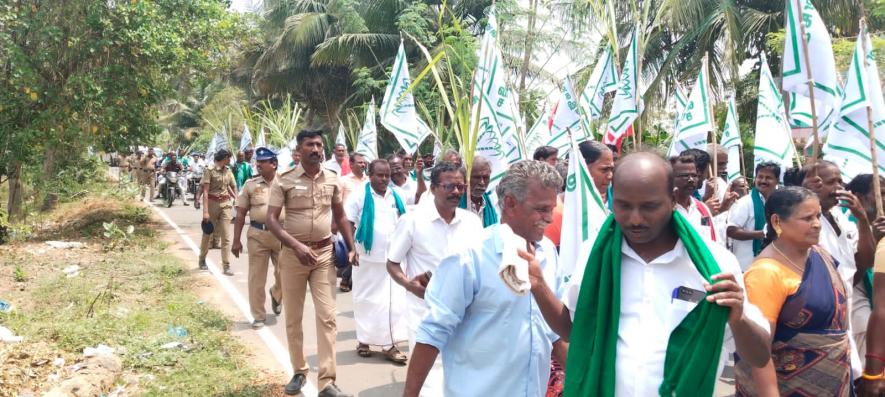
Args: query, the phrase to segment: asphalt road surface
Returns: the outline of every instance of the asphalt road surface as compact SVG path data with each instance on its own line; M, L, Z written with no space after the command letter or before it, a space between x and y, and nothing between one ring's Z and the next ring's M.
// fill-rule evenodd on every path
M407 368L390 362L374 348L375 353L369 358L358 357L355 350L357 344L351 295L337 291L338 332L336 346L337 356L337 383L343 391L362 397L386 397L401 396ZM248 308L247 276L248 256L245 252L238 258L231 256L231 266L234 276L221 275L221 264L220 249L209 250L208 260L211 274L220 279L222 286L239 307L243 317L237 321L251 321ZM179 234L179 244L169 248L192 251L198 250L201 236L200 222L201 213L192 206L182 206L179 200L170 208L160 207L157 200L155 209ZM270 308L270 297L266 302L268 317L264 330L256 331L280 364L291 375L283 314L276 318ZM316 396L317 355L316 332L313 303L309 295L305 301L303 328L306 354L310 369L308 384L303 391L305 396ZM717 387L717 397L732 396L734 391L731 367L727 367ZM272 285L273 276L269 274L265 292ZM406 343L400 343L399 349L408 355ZM194 253L192 266L197 267L197 253ZM244 229L242 240L244 251L246 248L246 238Z

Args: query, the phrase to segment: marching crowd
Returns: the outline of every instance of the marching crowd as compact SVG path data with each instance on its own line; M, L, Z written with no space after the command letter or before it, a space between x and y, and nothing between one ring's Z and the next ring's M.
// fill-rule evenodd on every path
M237 154L237 162L230 167L232 153L219 149L207 165L196 155L184 167L202 171L194 206L202 208L203 230L199 266L203 269L212 238L219 238L224 272L229 274L229 254L241 255L243 228L247 228L249 298L255 329L264 325L267 273L272 267L271 310L278 315L285 311L285 328L294 375L285 388L286 395L299 394L308 374L302 329L303 310L308 288L316 311L319 396L346 396L336 385L336 289L352 292L358 356L367 357L379 352L396 364L408 364L404 396L712 396L726 363L733 360L737 396L885 396L885 243L876 246L885 234L885 217L877 217L872 175L864 174L844 182L838 166L822 159L789 170L769 161L756 164L753 174L728 182L711 170L725 170L729 154L718 147L690 149L668 159L651 152L635 152L621 158L614 148L592 141L580 143L580 157L565 159L552 147L537 148L533 159L515 163L493 184L489 161L474 157L469 176L457 151L415 158L403 152L372 161L337 144L326 161L321 131L301 130L289 164L280 164L276 153L264 147ZM608 213L585 263L577 263L570 279L562 277L559 255L567 161L584 161ZM161 162L151 152L126 159L133 176L153 193L152 172L178 163L174 152ZM517 274L515 283L500 270L514 262L526 265ZM410 357L397 349L407 340Z

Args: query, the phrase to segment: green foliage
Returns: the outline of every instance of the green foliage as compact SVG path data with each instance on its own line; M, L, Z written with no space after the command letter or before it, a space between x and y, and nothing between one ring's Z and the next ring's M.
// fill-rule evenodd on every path
M21 265L16 265L13 272L13 278L15 282L23 282L27 281L27 276Z
M103 250L108 251L121 251L129 247L131 242L131 238L135 230L134 225L128 225L125 229L121 228L114 222L102 224L104 231L102 235L107 240L102 247Z
M857 37L836 37L832 38L833 49L837 70L846 73L855 50ZM785 33L782 29L781 31L769 33L766 37L766 45L770 51L779 57L783 55L785 37ZM871 35L871 40L877 64L881 65L885 63L885 37L877 35Z

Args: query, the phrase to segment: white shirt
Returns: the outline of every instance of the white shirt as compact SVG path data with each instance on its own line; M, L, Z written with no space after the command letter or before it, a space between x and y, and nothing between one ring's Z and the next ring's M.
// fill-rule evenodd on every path
M754 230L755 224L755 219L751 194L749 194L735 201L729 212L728 223L728 227L732 226L748 230ZM742 240L732 239L732 251L736 257L740 265L742 270L747 270L752 263L754 258L753 249L753 240ZM765 198L761 197L764 205Z
M642 397L658 395L658 389L663 379L665 357L670 334L697 304L671 298L675 289L683 286L704 292L704 280L690 259L680 239L672 250L647 263L623 240L622 245L620 317L617 348L615 396L621 397L628 396ZM743 276L735 257L723 247L708 240L707 245L722 273L733 273L738 284L744 289ZM573 319L578 295L574 290L580 290L580 280L573 280L567 288L562 300ZM747 318L764 329L771 331L769 325L759 309L749 303L744 297L744 312ZM720 353L717 378L721 373L728 358L724 342ZM726 341L732 338L730 329L726 326Z
M360 259L377 263L386 263L387 255L388 239L395 229L399 215L391 189L387 189L384 196L379 195L374 189L370 188L371 194L374 201L374 217L372 249L368 254L361 243L357 243L357 249ZM359 228L365 200L365 188L361 188L352 192L345 203L344 208L347 219Z
M415 198L417 191L417 182L407 177L405 183L401 186L395 184L391 178L390 186L397 188L402 195L401 197L406 205L415 205ZM423 202L424 197L423 196L421 202Z
M718 242L719 237L716 233L716 224L711 212L704 203L691 197L691 201L687 209L677 202L676 206L676 210L685 217L698 233L700 235L707 239ZM701 206L706 210L706 214L711 215L708 221L713 223L712 228L710 224L705 221L705 217L698 207Z
M335 171L340 177L341 175L341 165L337 162L335 158L333 157L333 158L328 160L323 163L323 166L328 169Z
M390 239L388 250L388 260L395 263L400 263L406 265L403 269L409 279L428 271L434 272L443 258L467 248L482 241L483 226L481 220L475 215L465 210L457 208L451 223L447 223L441 217L435 205L420 205L415 207L400 218Z

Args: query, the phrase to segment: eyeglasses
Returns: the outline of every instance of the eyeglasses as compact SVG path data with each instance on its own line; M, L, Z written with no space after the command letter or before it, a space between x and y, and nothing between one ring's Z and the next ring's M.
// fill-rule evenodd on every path
M466 190L467 185L465 184L447 183L449 184L442 184L438 186L445 191L445 192L450 193L457 189L458 191L462 192Z

